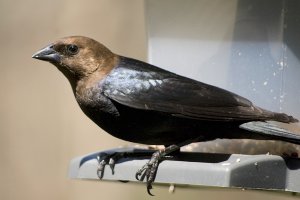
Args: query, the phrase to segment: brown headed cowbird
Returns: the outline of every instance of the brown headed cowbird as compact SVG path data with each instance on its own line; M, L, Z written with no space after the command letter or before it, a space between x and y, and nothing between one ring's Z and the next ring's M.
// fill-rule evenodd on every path
M279 140L300 144L300 136L265 121L272 120L287 123L299 121L285 114L272 112L258 107L245 98L225 90L178 75L144 62L114 54L107 48L93 39L79 36L74 36L61 39L49 45L32 56L34 58L50 62L56 66L68 79L71 85L76 99L80 107L87 116L108 133L118 138L132 142L147 144L166 145L165 149L154 153L148 163L137 172L136 177L142 180L146 177L148 193L151 188L159 162L166 155L177 150L182 146L192 142L213 140L217 138L241 139L240 138ZM103 165L107 162L99 162Z

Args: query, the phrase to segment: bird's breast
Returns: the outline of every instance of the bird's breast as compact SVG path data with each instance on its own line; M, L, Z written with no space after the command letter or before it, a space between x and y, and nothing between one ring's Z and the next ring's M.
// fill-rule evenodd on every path
M85 113L87 115L90 117L90 115L99 115L102 113L107 113L113 115L118 115L118 112L112 102L103 94L103 90L101 86L101 84L94 84L93 86L89 86L86 84L78 84L77 89L76 87L76 92L75 96L78 103L81 108Z

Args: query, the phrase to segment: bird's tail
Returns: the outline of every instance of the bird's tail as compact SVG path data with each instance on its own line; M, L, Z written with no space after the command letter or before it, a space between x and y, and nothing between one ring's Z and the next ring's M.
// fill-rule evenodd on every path
M294 129L293 131L289 130L288 131L286 127L281 126L280 123L273 122L269 121L265 122L259 121L254 121L246 123L240 125L240 128L253 132L263 135L261 136L265 136L265 139L269 139L280 140L293 143L296 144L300 144L300 133L297 129L298 134ZM286 115L288 117L293 121L297 119Z

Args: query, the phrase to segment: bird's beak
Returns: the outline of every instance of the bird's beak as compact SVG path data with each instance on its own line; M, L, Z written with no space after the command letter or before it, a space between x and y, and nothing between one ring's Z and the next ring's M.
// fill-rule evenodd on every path
M34 54L33 54L32 58L33 58L46 61L53 62L60 62L60 58L61 58L59 54L53 49L53 45L50 45L42 49Z

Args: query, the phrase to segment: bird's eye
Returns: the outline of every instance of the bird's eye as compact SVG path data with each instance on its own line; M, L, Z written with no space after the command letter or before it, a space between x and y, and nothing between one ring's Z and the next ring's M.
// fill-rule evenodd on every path
M67 45L67 52L72 55L73 55L77 54L79 50L78 46L74 45L70 44L72 45Z

